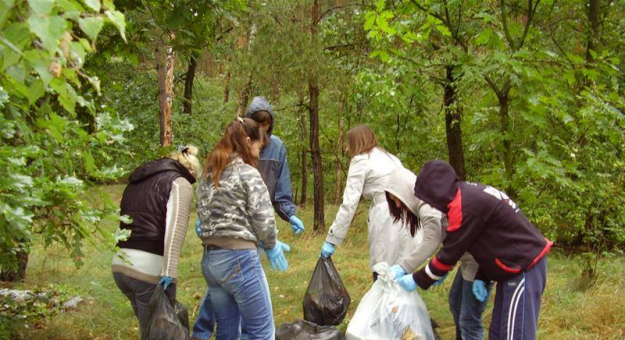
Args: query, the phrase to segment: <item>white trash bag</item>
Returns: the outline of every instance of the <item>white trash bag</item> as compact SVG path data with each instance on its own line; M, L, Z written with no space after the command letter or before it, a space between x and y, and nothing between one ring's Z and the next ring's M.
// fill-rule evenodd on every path
M346 335L346 340L435 340L428 312L424 303L417 291L408 292L401 288L389 271L388 263L377 263L372 269L379 274L377 280L361 301L347 328Z

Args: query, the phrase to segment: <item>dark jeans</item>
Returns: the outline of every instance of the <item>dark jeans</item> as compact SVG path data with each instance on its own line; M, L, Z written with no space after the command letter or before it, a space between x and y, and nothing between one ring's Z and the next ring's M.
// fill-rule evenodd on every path
M484 302L477 300L472 292L472 288L473 282L464 280L460 270L458 270L449 293L449 303L456 328L456 340L483 340L482 314L488 302L488 294ZM491 285L487 287L490 295Z
M149 314L148 304L150 299L155 291L156 285L135 279L124 274L118 273L113 273L114 279L118 287L125 296L129 299L135 314L139 321L141 333L143 335L147 327ZM167 290L168 295L170 298L175 297L176 291L175 284L171 284Z

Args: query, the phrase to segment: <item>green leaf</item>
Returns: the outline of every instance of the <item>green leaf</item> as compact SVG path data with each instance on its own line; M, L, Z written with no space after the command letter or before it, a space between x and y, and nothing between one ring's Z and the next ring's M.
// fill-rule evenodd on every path
M83 32L93 40L95 40L102 28L104 21L102 17L90 17L84 18L79 19L79 26Z
M488 28L488 29L482 31L477 37L475 41L476 45L480 46L482 45L486 45L490 40L490 38L493 32L492 29Z
M107 10L105 13L109 19L118 29L124 41L126 42L125 29L125 25L126 25L124 16L121 12L113 10Z
M45 17L40 17L33 15L31 15L28 20L28 24L30 28L42 41L47 50L54 51L58 46L59 42L66 30L66 21L62 18L57 16Z
M80 13L85 12L85 9L75 0L57 0L58 5L62 8L64 12L78 12Z
M99 12L101 7L101 3L100 0L84 0L86 5L92 9L96 12Z
M28 96L29 104L32 105L40 98L45 94L45 90L43 81L40 79L38 79L33 82L29 88L29 94Z
M366 13L365 18L364 29L367 30L371 30L374 26L376 18L376 16L375 12L370 11Z
M2 86L0 86L0 108L3 108L5 103L6 103L9 101L9 97L8 93L4 90Z
M49 15L54 5L54 0L28 0L29 7L30 7L33 12L39 15Z
M0 27L4 27L4 23L11 13L10 9L13 5L13 0L9 1L5 0L6 1L0 1Z

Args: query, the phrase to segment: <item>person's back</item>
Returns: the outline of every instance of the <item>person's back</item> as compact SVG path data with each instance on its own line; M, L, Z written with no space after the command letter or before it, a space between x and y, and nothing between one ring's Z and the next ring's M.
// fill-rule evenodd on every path
M369 200L383 199L385 200L385 197L378 197L383 194L390 174L397 168L402 166L401 161L395 156L380 148L375 147L370 153L355 156L352 162L364 162L367 170L363 187L362 196Z
M243 162L242 158L234 158L221 174L219 182L219 189L215 188L214 181L210 177L202 181L198 189L198 205L197 209L202 227L200 235L204 245L214 245L237 244L236 249L256 249L258 243L262 242L269 248L274 248L276 237L275 221L270 200L264 200L262 193L266 192L265 186L257 169L250 165ZM255 202L255 206L251 208L249 202ZM253 223L258 219L263 223Z
M196 147L187 146L165 158L143 164L130 175L128 184L124 191L121 203L121 215L127 215L133 220L129 223L121 222L119 228L131 231L130 237L117 243L119 250L113 257L111 268L115 282L124 295L128 298L139 321L142 335L146 330L148 319L148 302L159 283L172 299L175 299L179 258L188 226L188 219L193 196L192 184L201 171L199 162L195 157L198 151Z
M389 211L384 191L389 175L398 167L402 167L401 160L379 147L374 133L367 125L358 125L347 132L348 152L352 157L350 164L342 203L334 221L328 232L322 251L322 256L327 257L334 252L334 247L340 245L346 237L356 209L362 196L371 201L368 217L368 234L370 261L371 269L376 264L382 262L394 264L402 257L410 252L413 240L407 230L399 223L393 223ZM376 272L372 274L376 278Z
M552 245L540 232L521 212L517 205L504 193L492 187L479 184L460 181L452 167L444 161L433 160L425 163L415 185L415 195L429 204L447 214L449 224L442 248L424 268L412 275L403 276L400 280L400 285L408 290L414 290L418 286L425 290L452 269L464 252L468 251L475 259L479 267L471 288L477 300L484 302L488 294L488 285L491 280L497 282L495 300L489 332L489 340L522 338L535 339L540 310L541 298L546 285L547 267L546 256Z
M205 168L206 177L198 190L199 201L197 209L200 222L198 233L204 247L202 271L209 288L200 313L209 316L214 312L217 326L216 339L238 339L241 334L241 322L244 321L249 337L256 339L273 339L275 330L271 305L270 291L256 247L263 246L272 267L284 271L289 267L283 252L283 247L277 240L274 214L267 188L256 167L257 161L265 136L258 123L251 119L238 118L227 127L226 131L207 158ZM207 318L209 328L200 333L194 326L194 337L212 334L214 321Z

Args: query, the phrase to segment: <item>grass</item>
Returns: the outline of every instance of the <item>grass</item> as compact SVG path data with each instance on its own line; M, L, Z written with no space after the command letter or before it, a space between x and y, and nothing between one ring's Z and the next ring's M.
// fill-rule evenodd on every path
M13 339L52 339L56 340L87 339L138 339L138 323L127 300L116 287L110 272L111 251L93 245L86 248L85 265L77 269L66 251L54 246L44 249L40 243L36 243L31 253L26 282L15 287L23 289L54 285L88 299L76 311L54 313L48 318L33 325L25 325ZM580 267L575 260L553 251L550 255L547 287L543 296L538 338L558 340L625 339L625 257L606 259L600 268L599 278L586 290L580 289ZM264 256L263 260L271 291L276 326L302 317L302 300L326 233L314 234L312 230L312 208L297 213L307 226L305 233L298 237L294 236L287 223L278 221L280 239L291 245L291 252L287 254L290 269L285 273L270 270ZM371 285L366 229L366 207L361 206L345 243L338 248L333 260L353 300L347 318L338 328L344 331L359 302ZM192 229L193 218L183 249L179 271L178 299L188 307L191 320L193 323L206 286L200 267L202 248ZM448 307L447 296L452 280L448 278L441 287L421 293L433 317L440 325L439 332L443 339L454 339L454 326ZM104 188L115 201L119 200L123 186L115 185ZM327 206L326 219L329 226L337 210L337 206ZM485 313L486 326L490 320L492 309L492 298ZM105 227L113 231L117 226L111 223Z

